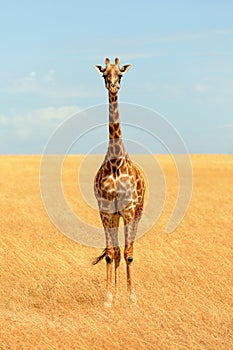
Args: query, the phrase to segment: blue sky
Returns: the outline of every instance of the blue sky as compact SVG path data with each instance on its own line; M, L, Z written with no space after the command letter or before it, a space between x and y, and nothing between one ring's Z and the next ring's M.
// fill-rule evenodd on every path
M1 49L0 82L0 154L37 154L42 152L47 140L54 129L68 117L81 110L107 102L107 94L102 79L93 68L94 64L103 64L105 57L114 58L119 57L122 64L131 63L132 68L123 79L120 94L120 101L140 105L154 110L166 117L174 126L184 140L190 153L232 153L233 149L233 1L227 1L125 1L105 2L68 0L64 1L43 0L36 2L22 0L2 3L0 17L0 45ZM97 136L96 143L106 140L107 136L104 129L103 133ZM107 122L107 115L103 115L102 123ZM128 116L122 116L126 123ZM151 152L158 152L155 146ZM137 139L137 129L133 138Z

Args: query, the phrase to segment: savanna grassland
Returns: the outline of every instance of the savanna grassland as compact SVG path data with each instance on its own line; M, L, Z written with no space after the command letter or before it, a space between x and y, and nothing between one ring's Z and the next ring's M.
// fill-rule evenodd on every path
M192 155L194 187L191 204L182 222L172 234L168 235L164 231L176 200L178 185L176 168L169 156L162 155L157 157L166 179L167 189L167 197L163 212L153 227L135 243L134 268L134 282L139 306L129 305L126 293L125 265L122 258L120 270L120 304L106 310L103 306L105 291L105 261L93 267L92 260L101 253L101 249L84 246L66 237L51 223L42 204L39 181L40 156L0 156L0 349L30 350L35 349L47 350L58 349L113 349L200 350L231 350L233 346L233 275L232 271L233 253L233 159L231 155ZM86 219L100 225L98 214L86 205L77 189L77 178L73 170L81 164L83 156L73 156L68 159L68 165L64 173L66 195L77 212ZM87 173L87 178L93 181L92 174Z

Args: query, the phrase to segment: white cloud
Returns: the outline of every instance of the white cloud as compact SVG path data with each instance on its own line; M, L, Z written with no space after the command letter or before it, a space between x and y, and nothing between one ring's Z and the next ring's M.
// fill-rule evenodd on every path
M11 128L11 134L15 136L21 140L31 140L33 143L33 138L37 138L39 136L45 137L49 137L50 133L63 121L72 115L80 111L80 108L77 106L64 106L59 108L51 107L29 111L22 113L17 114L7 118L6 116L0 117L0 123L2 121Z
M199 93L199 94L203 94L207 92L208 91L208 87L204 84L200 83L196 84L193 86L193 91Z
M47 82L49 83L54 81L55 75L55 71L54 69L50 69L50 70L42 79L42 81Z
M227 29L221 28L223 29L215 29L203 31L187 32L175 32L171 34L163 35L158 35L158 34L154 36L154 41L161 42L173 42L175 41L180 42L178 41L183 42L187 41L190 42L199 41L214 40L214 41L218 40L222 40L223 38L227 38L232 37L233 33L233 29Z
M129 60L142 59L146 59L155 56L150 53L142 52L136 52L134 53L118 53L117 55L113 53L108 53L108 56L112 62L113 64L114 62L115 57L119 57L121 62L124 60ZM105 56L103 55L90 55L89 54L88 59L94 61L104 62Z
M155 81L151 82L147 82L141 85L140 84L140 89L141 89L146 93L153 94L153 96L164 96L172 98L184 96L185 94L185 90L181 85L177 84L178 85L173 84L159 83Z
M233 101L232 97L233 93L233 83L231 79L227 77L212 77L207 79L207 78L202 80L202 81L195 83L192 87L192 92L196 94L196 96L201 97L205 103L219 104L220 105L225 107L226 106L231 106L233 105Z
M226 129L233 128L233 123L228 123L230 124L223 124L218 126L217 128L220 129Z
M8 118L7 120L6 116L2 115L0 115L0 125L2 126L6 126L8 123Z
M63 82L58 79L56 75L56 71L54 69L50 69L47 73L40 75L36 72L32 71L19 79L9 83L1 87L0 88L0 92L6 94L31 94L43 97L64 99L69 98L75 98L98 97L102 95L92 87L83 84L79 85L75 82L69 82L69 84Z
M25 93L39 92L46 91L49 87L49 86L54 80L55 74L55 70L51 69L48 73L43 76L39 76L35 71L33 71L29 73L25 76L15 81L12 86L8 89L8 92Z

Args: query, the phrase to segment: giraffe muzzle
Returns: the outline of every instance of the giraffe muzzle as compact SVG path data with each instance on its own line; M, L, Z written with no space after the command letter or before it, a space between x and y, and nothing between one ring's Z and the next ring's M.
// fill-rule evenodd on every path
M111 93L117 93L120 88L120 84L117 82L115 83L109 83L108 89L109 89Z

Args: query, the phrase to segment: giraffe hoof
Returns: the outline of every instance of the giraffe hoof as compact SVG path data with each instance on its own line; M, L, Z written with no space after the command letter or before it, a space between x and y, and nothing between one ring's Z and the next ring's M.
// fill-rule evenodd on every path
M108 292L106 298L105 302L104 303L104 307L109 308L111 308L112 304L113 297L111 292Z
M115 306L119 306L120 304L120 298L118 294L116 294L114 300L114 304Z
M109 308L111 308L112 304L111 302L107 301L104 302L104 307Z
M128 256L127 259L127 261L129 264L133 262L133 257L132 256Z
M134 291L132 291L129 296L129 299L132 304L137 305L137 299L136 295Z

